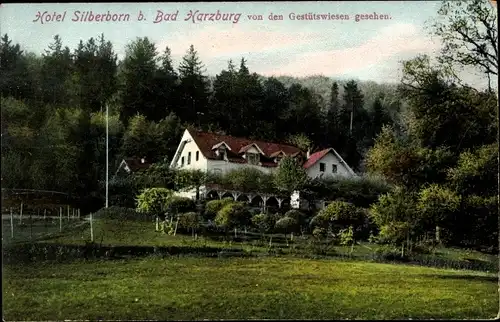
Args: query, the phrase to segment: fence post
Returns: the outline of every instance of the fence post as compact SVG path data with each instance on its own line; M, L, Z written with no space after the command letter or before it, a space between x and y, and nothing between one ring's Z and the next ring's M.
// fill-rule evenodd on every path
M22 220L23 208L23 204L21 201L20 212L20 224L22 224Z
M72 219L75 219L75 210L73 207L72 212Z
M11 239L15 238L14 237L14 226L13 213L12 206L10 209L11 225Z
M43 217L45 223L46 217L46 213L47 209L44 209L44 216Z
M68 204L67 209L67 216L69 222L70 219L70 207Z
M91 212L90 214L90 226L91 242L95 241L94 240L93 227L93 216Z
M32 230L33 222L32 218L32 214L31 211L29 216L30 224L30 239L33 239L33 234Z
M178 217L176 222L174 232L174 236L176 236L177 229L178 227L179 217Z
M158 232L159 230L159 218L160 217L156 216L156 222L155 231Z
M59 223L60 224L59 227L60 225L59 229L61 233L62 231L62 207L60 207L60 214L59 218L60 216L59 220L60 218Z

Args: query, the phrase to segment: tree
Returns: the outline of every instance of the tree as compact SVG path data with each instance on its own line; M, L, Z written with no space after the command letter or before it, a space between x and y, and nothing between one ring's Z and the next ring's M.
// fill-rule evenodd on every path
M264 233L268 231L272 228L271 226L271 222L270 218L268 214L260 213L262 214L257 214L252 217L251 220L252 224L258 229L261 234L262 237L264 237Z
M206 219L213 220L216 216L218 212L228 204L232 203L235 201L231 198L223 198L225 199L218 200L214 200L208 201L205 205L205 209L204 213Z
M343 109L344 113L349 113L349 132L352 136L353 131L354 117L356 113L360 111L363 107L364 103L364 96L358 88L357 84L353 79L344 85L344 92L343 96L344 104Z
M299 226L299 225L296 219L289 217L285 216L277 221L275 225L275 229L283 232L288 243L287 237L287 233L291 233L296 232Z
M430 26L433 33L441 38L443 45L440 56L438 56L439 61L447 67L453 73L454 68L472 67L480 70L488 76L488 80L493 75L498 75L498 39L497 14L495 9L491 7L487 1L476 0L468 1L463 0L457 1L451 1L447 0L442 2L441 7L438 12L438 18L432 22ZM456 75L455 78L460 81Z
M3 97L11 96L18 99L23 98L28 98L32 97L30 91L33 80L30 74L28 62L24 52L20 49L20 45L18 44L13 45L7 34L6 34L1 38L0 51L0 61L2 62L0 65L0 92Z
M378 202L370 207L370 216L373 221L378 227L380 231L379 236L381 241L401 246L403 256L405 250L410 251L417 237L421 235L423 231L423 222L419 212L417 211L415 194L408 191L402 188L396 188L395 190L380 197Z
M200 59L193 45L192 44L184 57L183 57L178 69L179 73L180 87L180 105L177 113L183 122L194 123L201 126L203 120L208 116L209 88L209 82L207 76L205 76L205 68Z
M277 78L272 77L266 79L263 83L263 100L262 105L267 116L265 117L263 122L274 127L273 136L266 137L270 140L281 140L285 139L290 130L289 126L286 121L286 115L289 104L288 92L285 86Z
M193 238L194 238L196 230L199 229L201 223L201 219L198 213L194 212L188 212L180 214L178 223L180 227L191 231Z
M244 203L238 202L233 202L225 205L217 214L215 218L215 224L225 229L226 234L230 229L249 225L251 222L251 215Z
M436 227L436 241L440 242L440 228L445 222L449 223L450 217L459 207L462 199L451 190L441 186L434 184L421 190L419 194L417 206L422 215L424 221L428 224Z
M72 81L71 77L73 69L73 63L69 47L63 47L62 40L59 35L55 35L53 43L49 45L49 49L44 52L43 61L41 73L43 90L43 100L44 102L59 106L68 102L70 97L68 84Z
M200 187L206 182L207 176L205 171L199 170L181 170L176 171L175 177L175 181L177 189L186 191L192 189L196 189L196 201L200 200Z
M122 107L121 112L121 119L124 124L128 125L129 119L139 113L143 115L150 120L157 120L157 116L165 115L163 102L159 105L156 101L157 94L155 90L157 88L156 84L157 66L157 50L155 44L150 41L147 37L139 38L127 45L125 57L121 68L122 86L121 103Z
M137 197L137 211L143 213L157 215L155 216L163 215L167 204L169 200L173 193L172 191L165 188L149 188L143 190Z
M196 210L196 205L194 201L192 199L184 197L172 196L167 201L164 208L167 212L169 214L173 217L175 217L180 214L183 213L191 212Z
M447 147L458 153L471 148L480 144L486 144L494 142L496 133L495 118L497 100L494 94L486 92L482 92L466 87L460 87L447 78L444 71L438 66L432 66L428 56L420 56L404 63L402 84L399 89L401 94L406 97L410 105L409 131L411 136L422 146L434 149L440 147Z
M157 97L164 107L164 110L160 110L156 120L166 117L170 113L178 113L179 95L179 76L173 66L170 47L166 47L163 53L159 58L160 64L155 77L155 82L157 86Z
M289 194L295 191L301 190L307 182L308 178L307 174L299 162L294 157L285 156L280 162L280 163L274 177L274 184L278 190Z

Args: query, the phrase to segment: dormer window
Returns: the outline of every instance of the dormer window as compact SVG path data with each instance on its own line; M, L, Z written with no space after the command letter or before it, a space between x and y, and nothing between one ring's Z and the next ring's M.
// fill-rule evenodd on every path
M227 158L227 150L231 150L231 148L224 142L220 142L212 147L212 149L219 160L226 160Z
M224 146L219 146L221 147L218 147L215 151L216 154L219 159L221 160L225 159L226 155L226 150Z
M258 165L260 161L260 155L257 153L246 153L246 158L248 163L254 165Z

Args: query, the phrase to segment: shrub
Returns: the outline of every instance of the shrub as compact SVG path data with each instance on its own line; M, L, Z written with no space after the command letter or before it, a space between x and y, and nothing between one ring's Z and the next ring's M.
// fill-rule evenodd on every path
M178 224L181 229L184 229L189 230L194 234L195 231L200 228L200 216L195 212L186 212L188 213L184 213L179 216L179 222Z
M259 232L263 234L268 231L272 228L272 224L270 216L266 214L262 213L261 214L257 214L253 216L252 216L251 220L253 225L259 230Z
M320 211L319 214L333 221L338 225L343 227L353 225L357 227L363 225L365 219L362 212L356 207L352 204L342 201L334 201Z
M166 205L166 211L170 214L175 215L183 213L191 212L196 210L196 206L195 201L189 198L176 196L172 196L167 200Z
M298 210L294 209L293 209L291 210L290 210L285 213L285 217L287 217L295 219L297 221L298 225L302 226L306 224L307 219L306 215L302 212Z
M171 190L164 188L149 188L143 190L140 195L137 196L137 212L144 213L156 215L163 215L165 210L166 203L173 193Z
M205 206L205 210L204 215L205 215L205 219L213 220L221 209L228 204L234 202L233 199L229 198L225 198L221 200L212 200L207 202Z
M296 232L298 229L298 223L296 219L289 217L285 216L277 221L275 225L275 228L280 231L281 231L286 234L289 233Z
M238 202L233 202L225 205L217 214L215 220L216 225L223 228L227 231L229 229L235 228L241 226L249 225L251 221L250 213L244 203Z

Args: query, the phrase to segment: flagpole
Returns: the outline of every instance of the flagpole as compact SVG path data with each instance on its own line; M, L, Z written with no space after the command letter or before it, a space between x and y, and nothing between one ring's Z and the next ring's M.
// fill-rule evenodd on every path
M108 200L109 200L108 196L109 174L109 111L108 104L106 104L106 195L105 208L108 208Z

